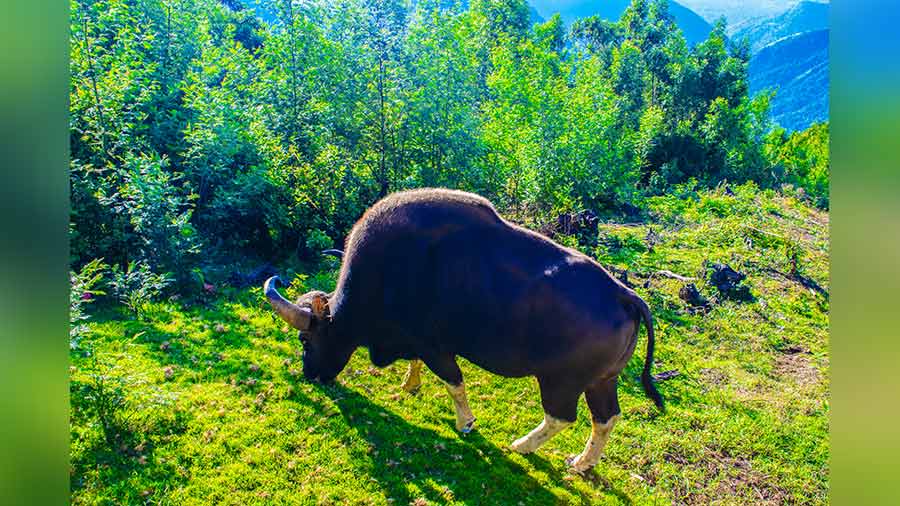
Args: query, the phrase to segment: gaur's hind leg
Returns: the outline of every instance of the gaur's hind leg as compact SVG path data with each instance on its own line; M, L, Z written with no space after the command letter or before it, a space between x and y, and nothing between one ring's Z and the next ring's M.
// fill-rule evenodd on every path
M600 458L615 423L620 417L620 411L617 394L617 377L612 379L600 380L588 387L585 392L585 397L592 416L592 432L581 455L570 457L567 461L574 471L580 473L587 471L594 467Z
M453 356L444 356L435 358L425 358L424 362L445 384L445 386L450 396L453 401L456 415L456 429L463 433L467 433L471 431L476 420L469 407L465 390L462 374Z
M526 454L533 452L555 435L573 423L576 419L578 398L580 394L578 390L563 382L555 380L538 378L544 412L544 420L534 430L511 444L511 449L519 453Z
M415 394L421 386L421 370L424 363L418 359L414 359L410 361L408 370L401 385L402 389L411 394Z

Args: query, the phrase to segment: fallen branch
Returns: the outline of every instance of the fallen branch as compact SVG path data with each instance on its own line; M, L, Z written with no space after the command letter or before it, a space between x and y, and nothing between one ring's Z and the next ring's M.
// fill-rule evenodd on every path
M609 227L620 227L633 228L647 226L647 223L638 223L634 222L624 223L607 222L599 224L602 226Z
M779 276L786 280L795 282L814 293L821 295L826 301L829 300L829 292L818 284L817 282L807 277L800 274L791 275L770 267L764 267L763 270Z
M657 374L651 375L655 382L659 382L663 381L679 376L680 372L676 370L667 370L669 371L664 371Z
M696 280L695 278L683 276L680 275L667 270L661 270L655 272L651 277L658 275L662 276L667 278L674 279L684 282L688 282Z

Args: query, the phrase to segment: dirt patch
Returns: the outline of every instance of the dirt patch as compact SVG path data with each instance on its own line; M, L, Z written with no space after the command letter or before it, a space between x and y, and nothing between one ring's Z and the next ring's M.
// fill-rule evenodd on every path
M725 372L717 368L707 368L699 370L700 379L704 389L708 391L712 389L717 389L729 383L729 377Z
M753 468L750 461L739 457L719 456L710 463L722 478L719 482L715 494L720 497L752 497L755 504L783 504L789 496L785 490L775 485L771 477Z
M721 452L712 452L696 465L706 467L707 484L716 484L705 487L701 484L692 488L677 485L673 491L673 504L696 505L705 505L725 500L758 505L777 505L789 503L791 498L786 490L776 485L772 477L754 468L749 460L742 457L729 456Z
M804 385L814 384L818 382L821 376L819 371L812 363L807 352L800 350L791 353L789 348L785 353L780 355L776 358L775 369L775 374L780 377L784 378L788 378L799 384Z

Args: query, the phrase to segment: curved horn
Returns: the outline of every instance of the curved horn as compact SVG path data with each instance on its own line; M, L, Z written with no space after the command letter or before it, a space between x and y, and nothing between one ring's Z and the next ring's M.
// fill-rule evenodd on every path
M329 255L341 259L343 258L343 251L336 249L327 249L320 252L324 255Z
M312 316L311 312L292 303L283 297L277 290L275 286L281 281L278 276L274 276L265 281L264 286L264 292L268 301L279 316L293 327L299 330L308 330L311 322Z

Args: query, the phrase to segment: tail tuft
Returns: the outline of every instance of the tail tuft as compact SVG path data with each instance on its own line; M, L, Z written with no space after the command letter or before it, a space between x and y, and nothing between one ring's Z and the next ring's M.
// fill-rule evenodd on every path
M665 408L663 398L657 389L652 377L646 369L641 376L641 381L644 392L654 403L659 410L664 412Z

